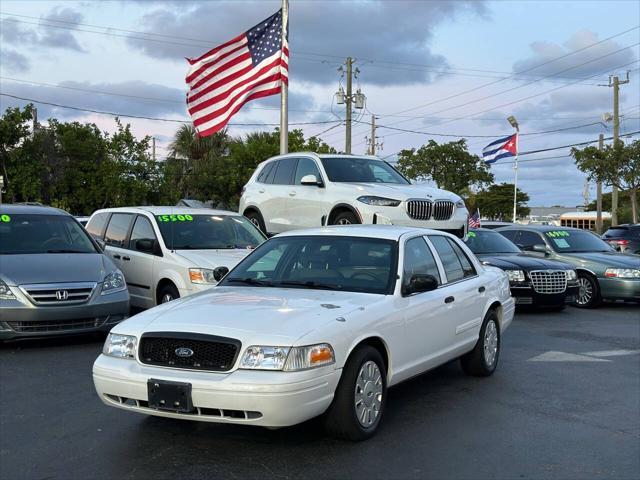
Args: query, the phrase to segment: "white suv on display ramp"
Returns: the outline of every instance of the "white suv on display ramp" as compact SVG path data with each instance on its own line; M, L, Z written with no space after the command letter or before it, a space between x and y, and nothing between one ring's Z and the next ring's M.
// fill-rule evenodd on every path
M244 188L238 210L264 232L270 235L294 229L328 225L365 224L386 224L430 228L448 232L463 238L467 233L468 213L463 200L455 194L448 191L411 183L388 163L374 156L357 156L333 154L292 153L271 158L260 164Z

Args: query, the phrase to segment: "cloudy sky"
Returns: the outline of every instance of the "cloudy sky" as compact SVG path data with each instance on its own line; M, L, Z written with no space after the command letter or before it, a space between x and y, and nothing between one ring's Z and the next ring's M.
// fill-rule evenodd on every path
M520 151L525 152L595 140L600 132L611 137L612 124L601 123L603 113L612 112L612 89L606 86L610 74L630 75L631 82L621 88L622 133L640 131L640 4L636 1L516 1L290 0L290 124L316 122L302 127L307 135L318 135L341 151L344 147L344 108L331 102L342 78L338 69L346 56L354 57L360 72L355 84L367 95L366 109L355 113L360 123L353 126L353 153L364 153L372 113L377 117L380 154L392 160L399 150L419 146L431 139L441 142L467 137L471 152L479 154L486 143L512 131L505 117L515 115L521 126ZM6 95L79 108L151 118L128 120L138 135L155 135L161 157L180 121L187 120L184 102L186 57L196 56L242 32L279 9L280 0L241 1L110 1L80 2L3 0L0 6L0 100L1 108L28 103ZM531 206L581 205L585 178L576 170L566 148L520 156L519 185L532 197ZM250 102L232 119L231 134L240 135L252 130L270 129L279 122L278 97ZM94 122L107 131L114 128L113 116L38 104L40 121L49 117ZM513 164L504 163L493 166L497 181L513 181Z

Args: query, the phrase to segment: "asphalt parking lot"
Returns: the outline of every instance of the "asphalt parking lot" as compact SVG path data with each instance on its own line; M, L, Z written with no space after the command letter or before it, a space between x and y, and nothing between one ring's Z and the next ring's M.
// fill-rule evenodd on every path
M456 361L390 390L385 419L376 438L357 444L333 440L324 435L315 421L280 430L210 424L147 417L106 407L96 398L91 377L91 365L103 345L101 338L85 337L12 343L0 345L0 475L1 479L136 478L370 478L612 478L638 478L640 470L640 306L609 305L597 310L587 311L569 308L562 312L519 313L504 337L497 374L487 379L465 377Z

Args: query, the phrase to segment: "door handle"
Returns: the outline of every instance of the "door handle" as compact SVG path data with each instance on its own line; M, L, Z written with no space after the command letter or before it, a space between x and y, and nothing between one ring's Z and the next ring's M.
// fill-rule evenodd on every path
M484 293L486 289L484 286L482 286L478 288L478 292L480 293Z
M260 188L259 193L264 193L265 191L265 189L261 189Z
M115 259L121 259L121 256L118 254L114 254L113 257Z
M450 296L445 298L444 302L448 304L449 303L453 303L455 300L456 299L452 296Z
M295 196L296 194L296 192L295 191L291 191L290 193L289 191L289 196Z
M121 258L125 261L130 261L130 257L126 256L124 256Z

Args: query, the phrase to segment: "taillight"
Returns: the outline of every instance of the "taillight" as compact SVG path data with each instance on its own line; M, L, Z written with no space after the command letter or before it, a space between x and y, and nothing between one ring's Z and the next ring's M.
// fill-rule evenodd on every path
M629 241L627 240L614 240L610 242L617 244L618 245L628 245L629 243Z

